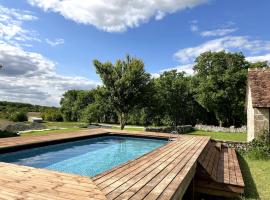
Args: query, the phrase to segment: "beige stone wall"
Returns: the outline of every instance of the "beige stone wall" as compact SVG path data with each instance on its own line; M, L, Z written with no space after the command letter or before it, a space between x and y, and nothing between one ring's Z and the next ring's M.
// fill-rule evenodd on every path
M255 136L254 121L254 109L252 105L251 91L250 86L249 84L248 84L246 96L246 102L247 118L247 140L249 141L253 140Z
M254 137L257 137L259 135L264 131L269 131L269 108L254 108Z

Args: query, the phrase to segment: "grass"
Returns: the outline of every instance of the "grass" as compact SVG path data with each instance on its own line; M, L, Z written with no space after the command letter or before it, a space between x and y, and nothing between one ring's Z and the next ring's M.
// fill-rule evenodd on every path
M125 127L124 130L129 131L144 131L144 128L142 127ZM112 126L112 129L119 130L120 130L120 127L116 126Z
M85 123L79 122L46 122L46 121L42 123L48 127L54 127L69 128L73 128L78 127L82 125L85 125Z
M261 199L263 200L270 199L270 189L269 185L270 175L270 160L252 160L245 157L239 156L238 157L245 184L245 191L244 195L239 199L244 200L248 200Z
M245 142L246 142L247 138L247 134L245 133L238 133L220 132L213 132L201 131L197 130L189 133L188 134L192 135L207 136L211 136L212 139L228 141Z
M29 136L40 135L55 134L65 133L70 132L82 130L82 128L69 128L65 129L51 130L37 131L33 131L19 134L22 136Z

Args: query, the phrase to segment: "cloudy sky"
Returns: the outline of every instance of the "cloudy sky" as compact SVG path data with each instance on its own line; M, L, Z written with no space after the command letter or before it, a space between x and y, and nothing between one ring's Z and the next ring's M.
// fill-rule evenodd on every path
M144 60L147 71L156 76L165 70L174 69L192 74L193 59L203 52L208 50L217 51L223 50L237 52L242 51L249 61L270 60L270 34L269 23L270 14L269 10L270 4L269 0L144 0L57 0L0 0L0 64L4 66L0 73L0 100L27 102L35 104L58 106L60 97L66 89L87 89L95 87L101 83L92 64L92 59L98 59L102 61L114 61L119 58L123 58L128 53Z

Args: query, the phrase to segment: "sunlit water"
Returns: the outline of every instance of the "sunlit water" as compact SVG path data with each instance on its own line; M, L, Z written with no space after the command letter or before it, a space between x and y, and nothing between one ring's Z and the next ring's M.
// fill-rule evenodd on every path
M0 155L0 161L18 164L40 168L45 168L57 171L82 175L85 176L94 176L129 160L134 159L159 147L166 143L168 141L163 140L143 138L123 137L117 136L101 136L103 137L94 138L71 142L24 150L16 152L3 154Z

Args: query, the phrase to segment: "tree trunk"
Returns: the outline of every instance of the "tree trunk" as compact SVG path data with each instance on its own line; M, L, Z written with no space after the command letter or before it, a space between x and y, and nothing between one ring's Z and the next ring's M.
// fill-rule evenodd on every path
M124 113L120 113L120 126L121 130L123 130L125 125L125 114Z
M219 127L222 127L223 125L223 123L220 119L219 121Z

